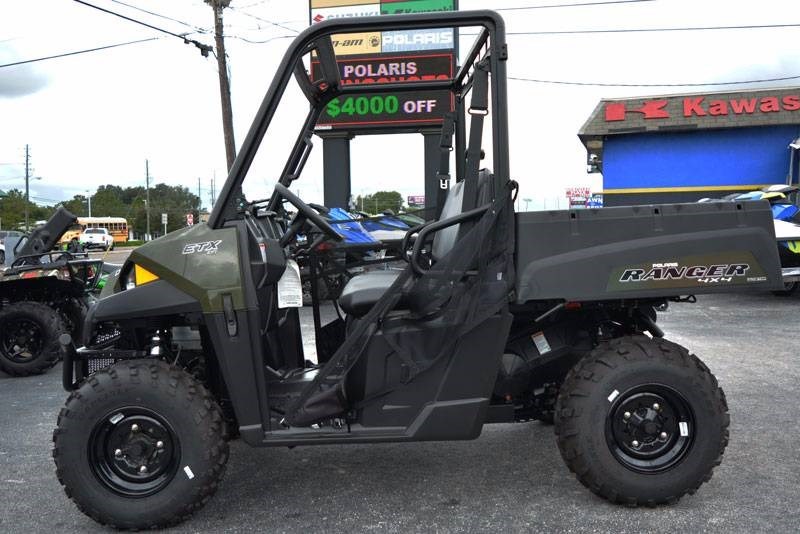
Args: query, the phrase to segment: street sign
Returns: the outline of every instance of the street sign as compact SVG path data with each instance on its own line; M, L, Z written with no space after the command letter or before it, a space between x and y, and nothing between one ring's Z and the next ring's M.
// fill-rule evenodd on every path
M193 226L194 224L194 218L192 213L188 213L187 215L186 213L186 225L189 226Z
M166 213L162 213L161 216L161 220L162 224L166 225L168 221L168 214Z
M410 206L424 206L425 204L425 196L423 195L416 195L414 196L408 196L407 199L407 204Z

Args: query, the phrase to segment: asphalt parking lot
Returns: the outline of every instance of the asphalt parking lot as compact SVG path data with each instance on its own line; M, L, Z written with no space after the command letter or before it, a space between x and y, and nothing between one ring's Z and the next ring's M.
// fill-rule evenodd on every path
M110 251L89 251L89 256L95 259L103 259L106 263L123 264L134 248L128 247L118 247Z
M696 495L683 498L677 505L652 509L632 509L610 505L584 489L565 468L556 448L552 428L538 423L487 426L479 439L470 442L333 446L286 449L253 449L234 441L227 473L216 497L188 522L174 528L174 532L536 532L796 532L800 523L800 411L797 394L800 381L800 333L795 324L800 298L781 298L760 294L702 297L698 304L675 304L658 319L670 339L690 347L713 369L727 395L731 414L731 439L722 465ZM44 376L15 379L0 374L0 532L98 532L104 530L79 512L65 496L56 479L50 454L52 429L65 396L60 385L59 366Z

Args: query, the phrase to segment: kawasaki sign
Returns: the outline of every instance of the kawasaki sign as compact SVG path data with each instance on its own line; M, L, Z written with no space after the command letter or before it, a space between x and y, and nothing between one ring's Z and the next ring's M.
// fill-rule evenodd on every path
M657 99L647 100L637 105L631 105L625 102L610 102L605 105L605 120L608 122L625 121L629 113L633 113L645 119L668 119L675 115L686 117L694 117L765 114L800 110L800 94L791 94L780 96L771 95L756 97L734 98L725 98L701 96L688 96L681 99L679 108L672 110L668 109L669 99Z

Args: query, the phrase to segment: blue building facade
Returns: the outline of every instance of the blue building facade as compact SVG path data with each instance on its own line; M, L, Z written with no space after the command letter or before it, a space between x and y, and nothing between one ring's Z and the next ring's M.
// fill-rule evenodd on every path
M590 172L602 172L605 206L693 201L757 189L774 183L798 183L798 154L800 131L800 89L777 90L695 95L673 95L661 97L601 101L579 134L587 150L587 161Z

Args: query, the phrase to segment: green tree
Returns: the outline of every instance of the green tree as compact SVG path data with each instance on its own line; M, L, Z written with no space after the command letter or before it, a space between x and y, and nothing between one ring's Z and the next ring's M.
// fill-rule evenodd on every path
M147 227L146 206L144 200L146 196L145 188L140 186L124 188L109 184L98 188L92 196L92 215L96 217L122 217L128 220L129 227L139 236L144 235ZM186 187L180 186L171 186L161 183L154 186L150 192L151 203L150 218L151 232L155 235L163 235L163 226L161 222L161 213L168 213L168 233L186 225L186 215L191 213L195 221L199 219L200 198ZM25 200L23 193L18 190L12 190L0 199L0 222L3 228L17 228L24 223ZM78 217L88 217L88 199L84 193L62 203L65 208ZM30 221L48 219L54 211L54 206L39 206L31 202L28 204Z
M379 191L371 195L367 195L363 197L359 196L356 199L356 210L374 214L380 214L387 210L390 210L395 213L399 212L402 208L403 200L402 195L396 191Z
M171 186L161 183L154 186L150 192L151 205L150 214L150 224L151 232L155 235L163 235L163 226L161 222L161 214L166 213L168 217L168 223L167 227L168 233L186 226L186 214L192 213L196 222L198 218L198 213L201 199L184 186ZM132 213L129 218L129 224L137 234L143 235L146 231L147 226L146 207L142 200L146 197L144 189L140 187L141 193L133 197L130 206Z
M4 229L17 229L24 225L25 217L25 206L26 202L24 193L18 189L13 189L0 199L0 221ZM29 220L30 224L37 220L48 218L50 209L39 207L35 203L28 201Z

